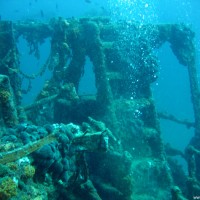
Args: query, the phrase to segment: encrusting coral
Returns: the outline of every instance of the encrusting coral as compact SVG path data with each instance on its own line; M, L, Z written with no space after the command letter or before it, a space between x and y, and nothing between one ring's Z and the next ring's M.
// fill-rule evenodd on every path
M0 100L2 111L3 118L5 125L9 126L8 127L16 125L18 123L18 119L17 112L14 100L14 95L13 97L12 89L10 83L9 77L5 75L0 75Z
M4 179L0 180L0 199L3 200L7 200L17 195L17 185L14 181L14 180L9 177L5 177L7 178L2 178Z

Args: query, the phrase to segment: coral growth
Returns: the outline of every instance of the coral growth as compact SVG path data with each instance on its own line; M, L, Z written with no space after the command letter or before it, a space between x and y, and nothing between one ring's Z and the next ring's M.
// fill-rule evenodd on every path
M9 100L11 96L10 92L5 90L1 90L0 93L0 98L2 102L3 103L7 103Z
M22 176L26 179L30 178L34 178L33 177L35 173L35 167L31 165L25 165L23 168L24 173L23 174Z
M3 200L7 200L17 195L17 184L9 177L7 177L3 179L0 182L0 199Z

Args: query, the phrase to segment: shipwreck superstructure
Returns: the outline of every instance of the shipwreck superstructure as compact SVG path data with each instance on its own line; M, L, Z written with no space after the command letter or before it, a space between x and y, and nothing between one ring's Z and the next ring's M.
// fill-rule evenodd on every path
M35 168L35 173L26 177L19 175L20 167L16 169L14 173L0 174L2 179L7 176L5 181L0 182L0 195L2 199L17 198L17 195L23 195L25 199L28 198L24 187L15 185L12 194L4 194L3 185L12 180L15 175L21 183L29 181L30 185L37 181L39 190L45 188L45 193L30 194L32 199L120 199L141 199L184 199L183 195L190 200L200 192L199 163L199 148L200 120L199 92L196 74L195 59L194 34L189 27L183 24L150 24L142 25L128 21L113 22L106 18L93 18L67 19L60 18L51 20L48 24L34 21L12 23L7 21L0 21L0 95L1 109L0 116L2 145L11 144L6 148L2 148L2 154L1 167L13 171L10 167L16 165L17 160L27 155L33 160L23 165ZM160 136L159 117L168 117L157 113L151 91L151 85L156 79L158 75L158 59L153 50L160 48L165 42L169 42L173 51L180 63L188 68L195 119L195 123L186 123L186 125L195 127L195 137L188 147L184 156L188 163L189 169L188 179L182 174L177 178L178 169L176 165L168 162L167 156ZM37 75L24 74L20 69L19 54L16 43L21 35L28 43L32 54L39 58L39 44L43 43L45 39L50 38L51 48L48 58ZM30 81L37 76L42 76L47 69L52 71L52 76L45 84L33 103L26 106L21 106L21 87L22 77ZM95 78L96 94L88 95L79 95L78 91L81 78L83 76L86 58L91 61ZM180 177L186 182L185 186L178 184ZM23 150L17 143L25 145Z

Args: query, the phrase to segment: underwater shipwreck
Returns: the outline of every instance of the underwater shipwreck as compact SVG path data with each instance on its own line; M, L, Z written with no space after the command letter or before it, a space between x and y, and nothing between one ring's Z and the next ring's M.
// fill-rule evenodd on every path
M113 22L108 18L73 18L67 19L57 18L45 23L34 21L22 21L16 22L0 21L0 123L1 127L0 154L0 200L12 199L31 200L145 200L185 200L200 196L200 107L199 92L195 62L194 32L185 24L151 24L141 25L136 23L124 21ZM152 95L151 84L157 79L159 67L158 59L153 52L167 42L170 43L171 48L178 61L187 68L188 72L195 122L181 121L170 115L157 112ZM177 154L181 153L172 148L167 151L160 137L161 133L159 122L160 118L164 118L175 121L194 129L195 134L182 156L188 164L188 174L185 174L178 164L170 157L170 152ZM20 68L20 53L17 47L17 43L20 37L24 38L29 45L31 54L40 57L40 46L48 37L51 42L50 54L38 73L33 75L23 73ZM46 82L34 102L30 105L22 106L21 101L23 92L29 92L22 89L22 79L27 79L30 84L35 77L42 76L46 70L50 70L52 74L51 78ZM81 78L84 73L86 58L91 61L95 78L96 94L86 95L78 95L78 90Z

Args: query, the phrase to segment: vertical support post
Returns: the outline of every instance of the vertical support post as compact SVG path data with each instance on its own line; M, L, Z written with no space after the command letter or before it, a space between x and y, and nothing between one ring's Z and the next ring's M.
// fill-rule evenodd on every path
M197 76L197 72L195 64L195 62L191 62L193 63L189 63L188 68L189 80L190 82L191 98L193 106L195 121L195 136L200 136L200 94L199 89Z
M1 114L5 125L9 127L16 125L18 122L17 110L16 109L14 100L13 95L13 93L8 76L4 75L0 75L0 101L1 107L0 105L1 110Z

